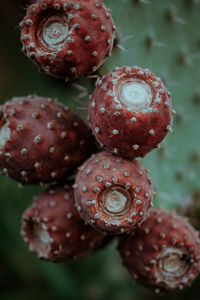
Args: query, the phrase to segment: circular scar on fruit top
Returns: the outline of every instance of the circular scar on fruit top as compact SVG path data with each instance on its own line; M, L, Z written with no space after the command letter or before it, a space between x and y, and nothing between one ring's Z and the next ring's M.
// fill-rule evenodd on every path
M115 217L123 215L130 209L131 203L131 196L129 192L120 187L114 187L105 190L100 194L99 198L99 202L100 206L104 213L115 216Z
M3 117L1 119L1 111L0 113L0 149L1 149L6 145L7 141L9 141L11 137L11 131L9 127L9 122L6 122Z
M33 251L37 252L39 257L44 258L48 257L49 252L51 251L51 247L52 239L47 230L45 227L45 224L38 224L32 220L28 220L30 221L26 222L26 232L27 236L31 242L29 246L30 251Z
M61 49L67 41L67 38L69 34L69 24L68 19L66 15L58 14L56 15L47 15L47 17L41 20L39 23L37 33L38 39L42 46L48 49L50 48L55 51Z
M156 275L157 279L158 279L172 288L176 287L177 283L176 280L178 280L187 273L190 266L190 260L187 254L180 250L172 248L169 248L164 250L160 257L158 261L158 271Z
M151 87L145 81L138 78L134 78L136 79L128 79L124 81L124 80L119 81L119 85L117 87L117 94L119 95L119 99L122 105L126 107L131 111L141 111L145 108L149 107L152 101L153 96Z

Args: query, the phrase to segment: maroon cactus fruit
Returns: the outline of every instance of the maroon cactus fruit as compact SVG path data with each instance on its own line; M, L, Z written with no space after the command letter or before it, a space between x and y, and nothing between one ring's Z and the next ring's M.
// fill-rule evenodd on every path
M123 67L121 68L116 68L109 74L99 81L90 101L89 114L89 119L91 127L98 141L104 145L106 149L114 153L125 157L132 158L143 156L153 149L159 146L159 144L164 138L169 130L171 130L172 118L171 100L170 95L160 78L155 77L153 73L148 70L137 67Z
M82 165L76 179L75 192L75 198L78 210L84 219L96 229L105 232L113 234L117 234L131 231L134 228L144 221L148 210L152 204L152 197L153 193L151 181L147 174L147 171L136 161L131 161L118 157L106 152L102 152L93 156Z
M21 29L21 40L23 44L23 49L28 57L42 70L47 74L67 80L75 78L82 75L87 75L97 70L104 62L107 56L111 55L115 33L115 29L109 9L105 6L103 0L59 0L55 1L51 0L40 0L28 7L26 15L20 25Z
M150 212L149 217L133 235L121 237L119 249L125 266L133 277L141 284L152 288L157 292L168 290L178 290L190 285L200 272L200 244L199 235L186 219L178 215L155 209Z
M89 156L94 148L93 140L87 127L79 117L71 112L68 108L52 100L35 96L30 96L26 97L16 98L0 107L0 168L3 173L7 174L16 180L24 184L30 184L56 182L73 173L78 166Z
M98 232L88 225L85 225L83 220L80 217L74 205L74 191L70 182L64 186L59 186L51 187L46 191L37 196L31 207L24 212L22 220L22 234L25 242L27 243L29 250L41 259L55 262L64 261L70 261L82 258L90 254L95 250L103 245L107 239L107 237L101 233Z

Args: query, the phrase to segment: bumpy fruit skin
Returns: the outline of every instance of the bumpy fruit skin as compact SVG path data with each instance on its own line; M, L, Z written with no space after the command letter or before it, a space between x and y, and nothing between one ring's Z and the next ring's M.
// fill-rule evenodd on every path
M93 151L95 146L92 137L88 128L78 116L73 113L66 107L51 99L34 96L28 96L26 97L14 98L0 107L0 168L3 173L13 178L23 184L32 184L56 182L73 173L76 169Z
M81 166L76 179L75 192L75 198L78 210L84 219L95 228L103 232L107 232L111 234L118 234L131 231L134 228L140 225L145 219L147 212L152 205L153 190L151 181L146 170L136 161L130 161L113 155L107 152L102 152L92 156Z
M89 119L91 127L97 140L108 150L116 154L133 159L137 157L142 157L154 148L158 147L161 142L171 128L173 111L171 105L171 99L170 95L161 79L156 77L153 73L146 69L142 69L138 67L123 67L121 68L116 68L101 80L97 81L97 86L91 98L89 109Z
M133 235L128 236L123 236L120 240L119 248L123 261L124 266L128 269L130 273L138 283L154 289L158 294L160 291L171 290L180 290L190 285L195 278L199 275L200 269L200 246L199 233L190 225L186 219L175 214L156 209L152 209L150 213L149 217Z
M97 70L104 62L107 56L110 56L112 51L115 33L115 27L109 10L104 4L102 0L49 0L39 0L28 7L26 15L24 19L20 24L21 30L21 40L23 44L23 49L27 56L42 70L47 74L67 80L76 78L82 75L87 75Z
M24 212L22 219L22 233L24 240L28 246L29 250L35 254L38 258L49 261L55 262L76 260L84 257L90 254L95 250L103 245L106 241L107 237L101 233L97 232L90 225L85 225L83 220L80 217L74 205L74 191L70 182L64 186L52 186L46 191L37 196L31 207Z

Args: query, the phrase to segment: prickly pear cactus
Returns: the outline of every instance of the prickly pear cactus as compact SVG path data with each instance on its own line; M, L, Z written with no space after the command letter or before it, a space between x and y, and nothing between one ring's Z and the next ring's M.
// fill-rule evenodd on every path
M113 54L99 71L97 75L104 75L117 66L136 65L150 69L164 80L172 96L174 108L176 112L174 122L173 131L167 138L160 149L152 152L143 159L143 163L149 170L157 192L155 206L170 210L177 209L189 203L192 196L200 191L200 146L199 142L200 136L199 130L200 94L199 80L200 76L200 37L199 32L200 10L200 0L164 0L105 0L106 5L111 9L117 29L117 37ZM1 299L27 299L27 291L30 299L67 299L78 299L97 300L106 299L127 300L135 298L144 299L148 298L157 299L154 295L135 284L126 271L120 264L120 258L115 250L115 242L107 249L94 255L83 261L70 265L55 265L39 262L29 254L23 246L19 233L20 227L20 215L27 206L34 194L43 188L33 187L19 188L17 184L9 179L0 178L1 187L0 220L1 231L0 262L1 260L0 285L2 292ZM42 96L55 97L75 110L83 117L87 115L88 97L94 86L94 79L82 79L72 83L68 83L50 78L38 72L36 68L20 52L19 30L17 26L24 13L23 7L28 4L25 0L0 4L1 18L0 35L6 37L0 50L0 69L1 103L12 97L36 93ZM186 299L192 292L194 300L199 298L198 279L191 289L175 294L170 295L171 299Z

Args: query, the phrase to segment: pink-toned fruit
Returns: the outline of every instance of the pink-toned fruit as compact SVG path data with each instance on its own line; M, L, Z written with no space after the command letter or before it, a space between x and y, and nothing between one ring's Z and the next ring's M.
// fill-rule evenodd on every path
M89 119L91 127L97 140L108 150L116 154L124 156L132 159L146 154L154 148L158 147L161 142L169 131L171 130L172 118L171 98L170 95L161 79L156 77L153 73L148 70L137 67L124 67L120 68L116 68L109 74L97 82L97 86L91 98L89 109Z
M5 174L24 184L30 184L56 182L73 173L76 169L94 150L94 144L93 139L87 127L80 118L65 107L53 100L36 96L26 96L28 97L14 98L0 107L0 169Z
M74 191L70 182L64 186L59 186L51 187L46 191L37 196L31 207L24 212L22 220L22 233L24 240L28 246L29 250L41 259L56 262L77 260L90 254L105 243L107 239L103 234L96 231L88 225L85 225L83 220L80 217L74 205Z
M186 219L176 214L166 212L158 209L153 209L150 213L149 217L133 235L128 236L123 236L120 240L119 249L125 266L133 277L141 284L154 289L156 293L166 290L175 290L182 289L190 285L200 272L200 246L199 233L190 225Z
M84 219L95 228L103 232L107 232L113 234L117 234L131 231L142 223L145 219L147 212L152 204L152 199L153 191L151 181L145 169L136 161L131 161L118 157L106 152L102 152L92 156L82 165L76 179L75 192L75 198L78 210Z
M42 70L47 74L67 80L76 78L82 75L87 75L97 70L104 62L107 56L111 55L115 33L115 29L110 11L105 5L103 0L43 0L39 0L28 7L25 18L20 24L21 30L21 40L23 44L23 49L27 56Z

